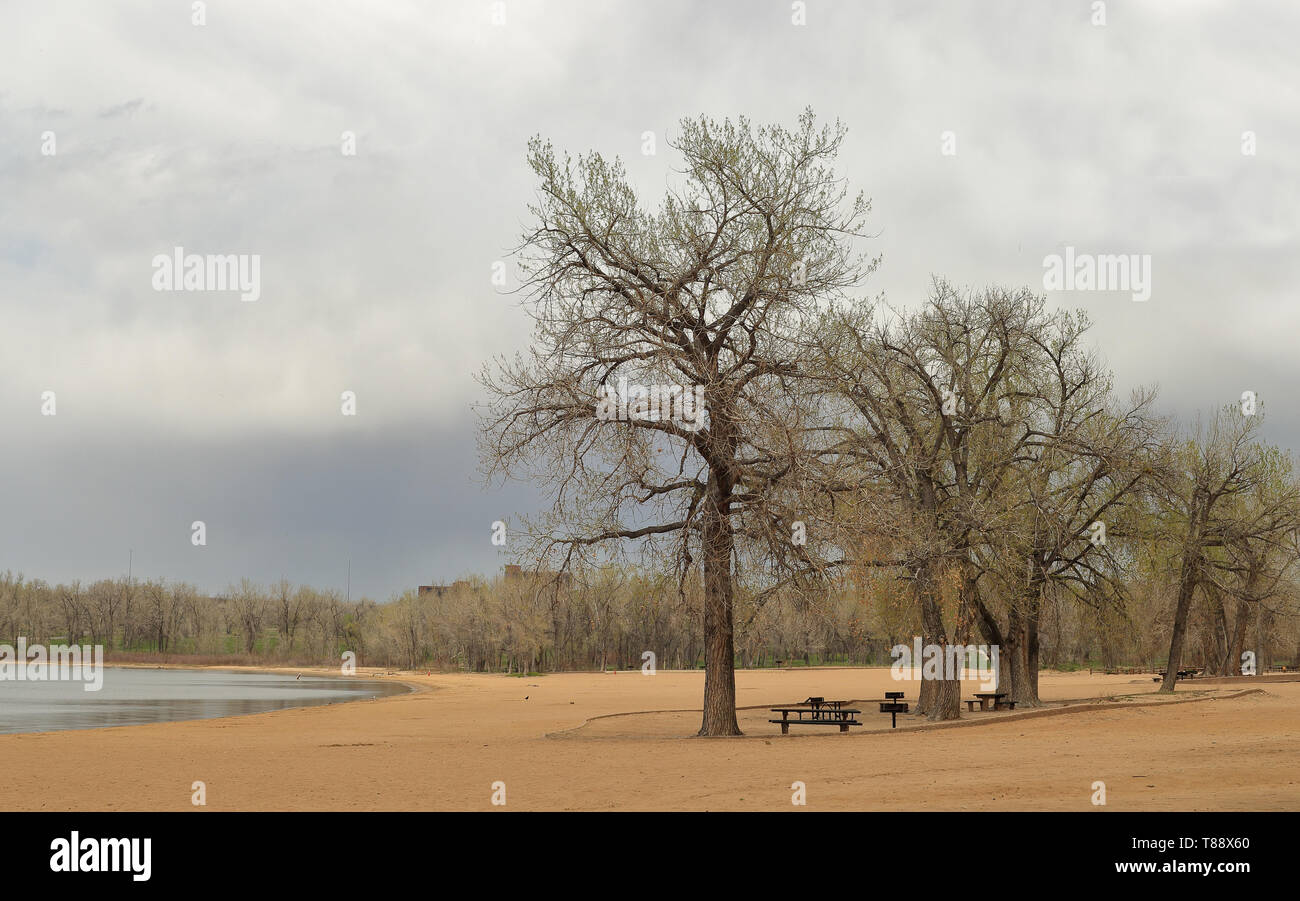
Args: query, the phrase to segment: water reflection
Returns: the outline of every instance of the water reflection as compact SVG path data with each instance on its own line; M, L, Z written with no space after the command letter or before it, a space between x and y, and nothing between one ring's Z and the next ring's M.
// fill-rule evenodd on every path
M0 733L38 732L105 727L241 715L281 709L329 704L406 692L406 686L389 681L239 673L184 670L159 670L107 667L104 672L103 688L97 692L86 692L82 681L26 681L0 680Z

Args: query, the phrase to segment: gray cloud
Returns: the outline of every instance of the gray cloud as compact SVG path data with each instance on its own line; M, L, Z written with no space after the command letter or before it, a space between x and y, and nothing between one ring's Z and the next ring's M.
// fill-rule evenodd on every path
M137 572L189 579L215 589L243 575L343 585L342 564L352 554L354 587L381 597L415 583L498 566L485 525L538 502L525 490L483 492L474 479L471 375L487 358L527 347L529 324L515 299L490 285L491 266L517 242L534 186L523 160L527 137L541 132L561 147L623 156L633 179L653 200L670 176L674 122L697 113L789 122L806 105L851 127L840 171L872 199L882 267L862 291L906 306L923 296L933 272L967 284L1041 284L1043 257L1069 243L1086 252L1151 254L1153 299L1080 292L1052 296L1055 304L1085 307L1120 386L1159 382L1167 409L1187 417L1256 389L1269 409L1269 438L1300 447L1290 394L1299 374L1292 347L1297 333L1297 64L1290 43L1300 12L1255 3L1108 3L1108 25L1090 26L1090 4L808 2L808 25L791 26L789 3L508 3L505 27L492 27L487 4L350 3L303 9L248 2L209 4L207 26L191 26L188 6L28 5L14 27L0 28L0 322L0 423L1 565L56 580L121 571L128 546L136 548ZM178 245L191 252L260 254L262 299L152 291L150 260ZM213 539L201 557L188 546L189 521L207 518ZM339 416L341 391L357 391L358 417ZM43 390L57 391L58 417L39 416ZM1257 133L1258 156L1241 156L1241 133ZM642 132L656 132L658 155L641 156ZM956 133L957 156L939 154L942 132ZM40 154L44 131L56 133L57 155ZM356 134L357 156L340 153L343 132Z
M99 113L99 118L112 118L120 116L131 116L141 108L144 102L143 98L136 98L108 108Z

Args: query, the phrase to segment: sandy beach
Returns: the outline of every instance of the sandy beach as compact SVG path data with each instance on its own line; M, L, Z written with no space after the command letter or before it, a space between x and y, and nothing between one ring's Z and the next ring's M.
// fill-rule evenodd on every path
M1110 810L1300 810L1300 681L1256 679L1199 680L1181 685L1173 700L1157 698L1150 676L1043 673L1040 694L1052 707L1027 712L964 714L961 728L930 727L913 715L902 716L895 732L874 704L861 703L865 725L847 734L805 727L783 737L766 707L802 701L807 695L868 700L900 687L915 700L915 683L895 683L886 668L738 671L737 683L743 739L696 739L702 672L556 674L523 678L480 674L397 674L374 677L410 683L414 692L374 700L237 717L102 729L0 736L0 805L9 810L791 810L792 782L805 783L808 810L1092 810L1093 781L1105 782ZM206 808L190 803L195 780L206 783ZM505 808L491 804L494 782L506 784Z

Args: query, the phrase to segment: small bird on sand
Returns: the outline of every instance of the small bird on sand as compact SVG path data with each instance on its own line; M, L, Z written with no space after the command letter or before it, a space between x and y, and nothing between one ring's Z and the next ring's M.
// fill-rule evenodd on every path
M301 673L298 673L296 677L296 680L300 680L301 678Z

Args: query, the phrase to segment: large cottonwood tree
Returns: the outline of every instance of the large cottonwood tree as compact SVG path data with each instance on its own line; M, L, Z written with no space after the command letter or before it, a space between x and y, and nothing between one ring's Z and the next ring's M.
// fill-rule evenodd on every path
M1104 542L1096 542L1091 526L1106 516L1114 527L1150 469L1145 460L1157 444L1158 421L1150 414L1151 393L1139 391L1126 406L1112 400L1109 376L1082 342L1089 324L1083 315L1047 311L1044 298L1025 290L960 291L938 279L920 310L881 317L861 308L832 312L818 335L827 392L840 402L824 429L830 437L821 459L833 472L820 480L841 511L825 518L853 566L891 567L911 586L926 644L966 645L976 624L991 644L1001 647L999 689L1028 704L1037 704L1039 604L1048 581L1089 586L1084 596L1095 597L1097 583L1109 579ZM939 720L958 717L960 687L953 678L923 680L916 712Z
M912 588L926 645L967 645L976 619L975 595L980 574L973 551L982 544L1008 545L1001 533L1017 522L1013 503L1015 472L1032 459L1030 429L1008 417L1024 385L1033 384L1034 339L1047 329L1043 300L1026 290L989 289L977 293L963 292L939 279L920 310L877 319L867 310L840 310L829 315L818 337L827 389L842 405L826 428L831 437L821 455L835 473L825 480L850 500L853 513L835 520L842 528L841 542L856 565L893 567ZM922 680L916 712L936 720L959 717L960 683L945 672L943 678ZM955 611L946 617L944 597L956 595ZM868 559L854 554L863 547L873 548Z
M735 714L733 611L735 561L741 543L772 544L791 525L782 498L790 481L807 478L805 434L815 413L805 382L810 351L805 337L823 302L839 297L868 273L874 264L852 248L870 206L862 196L852 198L831 167L845 132L840 125L818 127L808 110L793 128L685 119L672 146L681 156L679 176L653 210L644 205L619 161L593 153L571 160L540 139L530 142L529 161L539 183L520 253L526 308L536 325L530 353L486 368L480 377L491 398L482 422L480 454L487 475L531 476L553 500L549 514L528 523L528 557L565 566L614 544L633 542L673 562L684 581L698 560L702 570L705 685L701 735L739 735ZM651 402L674 396L654 386L678 386L688 395L699 387L707 413L696 420ZM611 416L609 391L618 392Z
M1161 454L1162 420L1153 412L1154 390L1136 389L1125 401L1114 396L1111 376L1084 340L1091 324L1083 313L1060 312L1033 329L1025 373L1030 377L1008 393L998 424L1002 439L1017 448L1009 470L999 475L1006 515L993 523L998 528L982 530L972 547L973 558L991 585L974 596L981 628L989 642L1001 646L999 687L1022 706L1038 706L1039 634L1043 598L1051 584L1085 605L1122 606L1122 565L1114 550L1136 532L1146 490L1151 486Z

